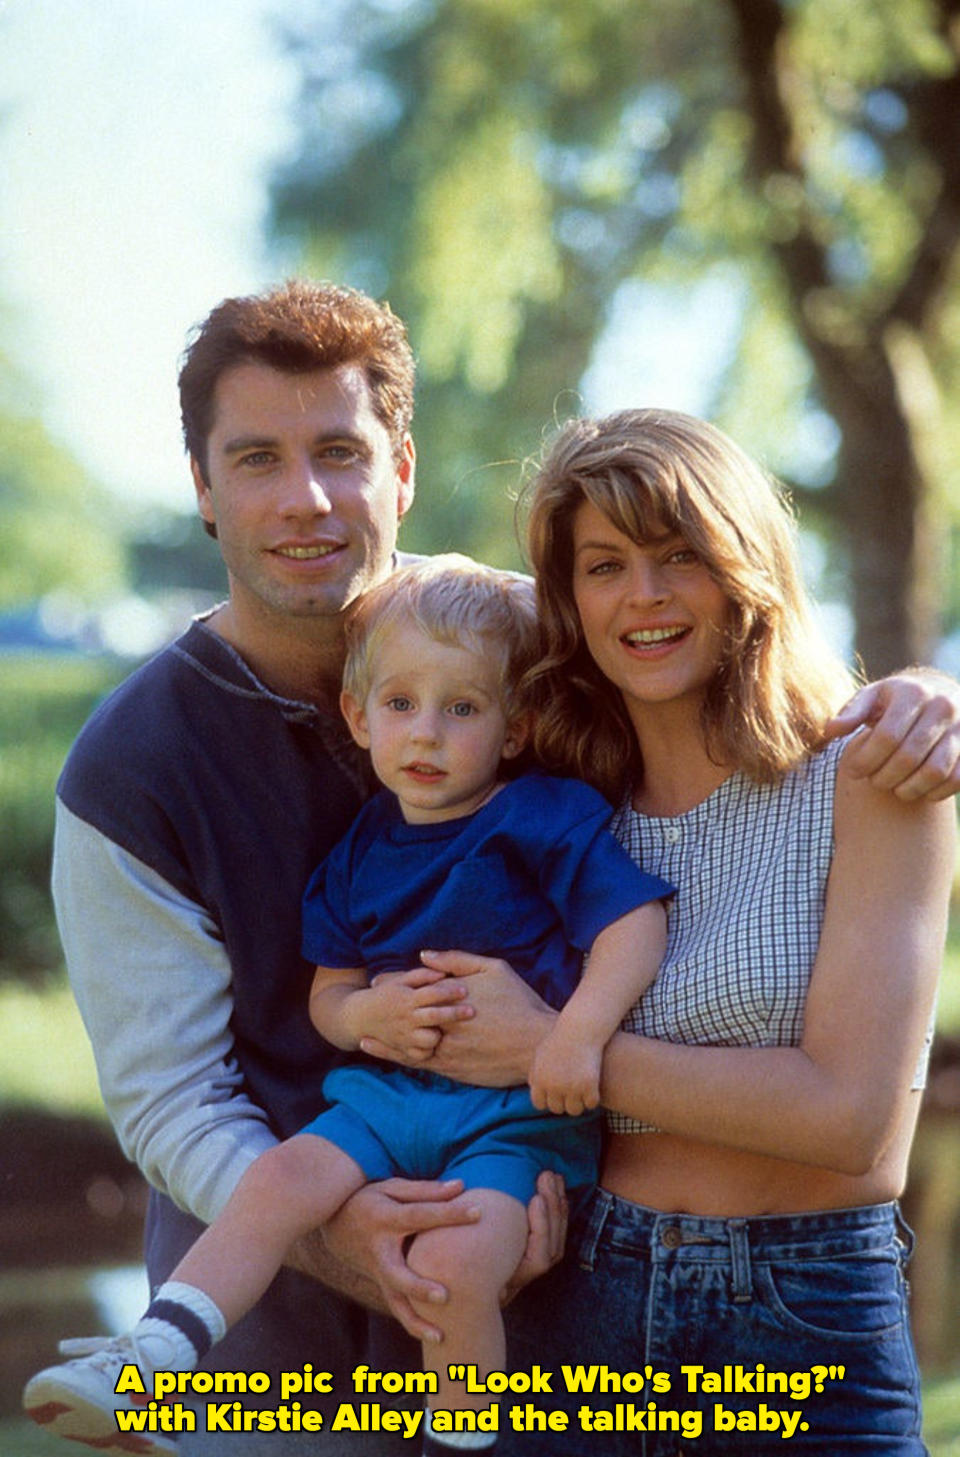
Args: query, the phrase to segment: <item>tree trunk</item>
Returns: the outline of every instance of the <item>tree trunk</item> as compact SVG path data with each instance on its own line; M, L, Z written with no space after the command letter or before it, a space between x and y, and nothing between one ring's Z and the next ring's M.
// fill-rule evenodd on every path
M840 369L835 358L830 370L819 370L826 403L842 431L837 486L838 507L850 563L850 601L856 624L855 650L869 677L876 677L917 662L930 663L939 637L940 566L930 521L930 493L923 456L923 423L912 410L897 369L880 346L873 345L854 358L846 350Z

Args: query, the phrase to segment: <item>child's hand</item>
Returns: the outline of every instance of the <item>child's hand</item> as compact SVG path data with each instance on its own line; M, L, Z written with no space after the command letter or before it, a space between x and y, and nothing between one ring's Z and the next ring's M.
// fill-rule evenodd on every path
M535 1107L548 1110L556 1114L578 1115L599 1105L599 1085L603 1047L592 1045L578 1037L564 1035L565 1029L558 1023L553 1030L541 1043L534 1054L529 1079L531 1098Z
M389 1048L398 1061L419 1064L428 1060L440 1041L445 1027L474 1015L467 1000L468 988L462 980L446 977L438 979L435 972L419 967L406 972L382 974L376 978L371 986L354 992L346 1013L350 1030L358 1046L366 1039L373 1039Z

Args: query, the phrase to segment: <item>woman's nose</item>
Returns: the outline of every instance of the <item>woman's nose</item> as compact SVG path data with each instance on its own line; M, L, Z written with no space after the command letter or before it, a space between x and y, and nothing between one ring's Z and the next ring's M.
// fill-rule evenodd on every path
M631 600L639 604L662 603L669 595L669 589L665 575L658 563L644 557L633 563L630 570L629 589Z

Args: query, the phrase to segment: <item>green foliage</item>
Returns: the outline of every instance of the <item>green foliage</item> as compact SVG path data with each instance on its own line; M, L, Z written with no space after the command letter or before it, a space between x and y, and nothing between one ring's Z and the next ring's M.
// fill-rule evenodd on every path
M96 702L117 681L118 668L101 660L4 656L0 657L0 815L5 829L0 845L0 979L15 976L38 982L60 965L61 958L49 897L50 849L53 824L55 784L70 744Z
M0 560L0 607L31 601L55 589L65 589L81 598L96 599L122 583L124 576L124 550L117 510L65 449L53 441L39 420L0 409L0 516L4 537L4 551Z
M720 264L738 275L743 296L743 341L710 411L792 479L823 485L841 465L848 473L844 526L859 551L849 507L854 492L870 492L876 472L853 449L864 407L874 413L862 439L875 444L885 426L908 436L937 509L955 511L960 498L960 454L940 447L960 432L956 272L939 287L933 229L947 258L957 245L949 203L959 150L955 0L794 0L681 0L666 7L608 0L408 0L407 5L357 0L300 10L287 38L303 65L299 148L275 181L274 218L277 234L301 247L305 267L387 296L409 324L421 364L416 429L421 461L421 505L407 529L408 545L432 550L451 541L502 559L514 557L507 498L525 457L537 450L545 423L581 408L576 392L622 281L631 278L682 285ZM905 323L914 352L945 385L922 443L910 401L912 368L886 398L874 386L887 372L888 318ZM834 415L833 450L810 463L803 417L826 408ZM845 498L820 496L820 525L835 517Z

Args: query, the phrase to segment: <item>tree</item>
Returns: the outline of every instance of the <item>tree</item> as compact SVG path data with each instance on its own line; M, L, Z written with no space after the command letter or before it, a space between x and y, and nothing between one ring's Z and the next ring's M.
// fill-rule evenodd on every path
M939 520L956 483L952 446L958 432L949 392L957 376L957 258L960 239L960 0L675 0L668 7L601 0L411 0L357 0L348 13L329 10L287 32L303 70L298 151L275 181L276 231L299 246L306 267L385 294L409 321L422 366L417 433L434 494L420 543L431 548L455 541L501 557L507 549L502 496L551 413L576 412L576 389L624 281L690 286L717 268L738 300L741 333L709 412L790 479L813 520L836 527L849 574L859 651L872 673L931 655L937 630ZM835 445L813 471L798 447L798 424L813 412L834 431Z
M24 409L22 382L14 366L0 356L0 509L5 547L0 563L0 610L27 604L58 589L87 600L95 600L122 586L125 574L125 523L118 522L119 509L66 448L52 437L40 418Z

